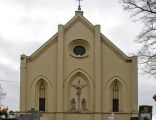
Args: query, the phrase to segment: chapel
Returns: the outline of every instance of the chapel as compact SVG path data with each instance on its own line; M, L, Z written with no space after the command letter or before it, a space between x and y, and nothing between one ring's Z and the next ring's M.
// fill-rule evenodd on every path
M94 25L85 18L82 10L77 10L75 14L71 20L64 25L58 25L58 32L54 35L37 50L33 54L29 56L21 55L20 82L20 111L26 112L33 108L40 111L42 113L41 120L108 120L108 118L113 112L114 114L115 120L130 120L131 117L137 116L138 112L138 79L137 56L133 56L129 57L110 41L107 37L102 34L100 29L100 25Z

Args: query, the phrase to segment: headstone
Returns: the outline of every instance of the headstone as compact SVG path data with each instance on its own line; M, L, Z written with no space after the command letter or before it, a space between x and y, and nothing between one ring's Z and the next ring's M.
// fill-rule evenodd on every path
M19 118L21 120L33 120L31 115L27 114L21 114Z
M130 120L139 120L139 118L137 117L131 117Z
M152 106L144 105L140 106L139 107L139 120L152 120Z
M31 114L32 120L40 120L40 112L39 111L35 111L35 109L33 107L31 110Z
M115 120L115 116L113 112L108 118L108 120Z
M0 118L0 120L20 120L17 118Z
M41 115L39 111L35 111L35 109L33 107L30 112L31 113L25 114L21 114L19 118L21 120L40 120L40 117Z

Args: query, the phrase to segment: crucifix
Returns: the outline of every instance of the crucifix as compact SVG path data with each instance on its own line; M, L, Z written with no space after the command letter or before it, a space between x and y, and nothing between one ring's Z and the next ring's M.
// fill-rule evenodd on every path
M81 11L81 4L79 3L83 0L76 0L79 2L78 9L79 10Z
M81 90L88 85L82 85L80 84L80 80L78 80L78 84L76 85L72 85L77 91L76 90L76 95L78 98L78 106L77 111L80 111L80 100Z

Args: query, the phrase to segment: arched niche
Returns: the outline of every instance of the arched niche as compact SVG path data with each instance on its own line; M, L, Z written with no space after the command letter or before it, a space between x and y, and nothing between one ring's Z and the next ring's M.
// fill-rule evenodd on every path
M79 69L80 70L75 71L70 74L65 82L65 89L64 93L65 97L65 103L64 101L65 107L65 111L70 112L87 112L92 111L93 107L93 85L91 81L92 81L88 75L88 74L83 71Z

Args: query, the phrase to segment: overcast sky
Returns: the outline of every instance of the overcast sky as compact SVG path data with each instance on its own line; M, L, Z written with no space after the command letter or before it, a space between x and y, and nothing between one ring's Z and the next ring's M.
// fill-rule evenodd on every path
M7 93L4 103L5 106L9 106L9 110L19 110L19 85L20 77L19 73L20 69L20 55L23 54L30 55L44 43L52 36L57 32L58 24L66 24L74 15L78 5L78 1L74 0L0 0L0 83ZM129 17L130 14L122 10L122 6L118 0L83 0L82 3L82 10L84 11L84 15L92 24L101 24L101 32L126 54L129 55L136 54L140 46L140 45L134 42L135 36L142 30L142 25L137 22L132 22L133 19ZM139 79L138 77L139 84L138 88L139 96L139 105L152 105L155 107L152 109L156 109L156 104L151 97L156 93L156 80L144 75L139 72ZM154 115L154 119L156 120L156 118ZM156 111L152 112L155 114Z

